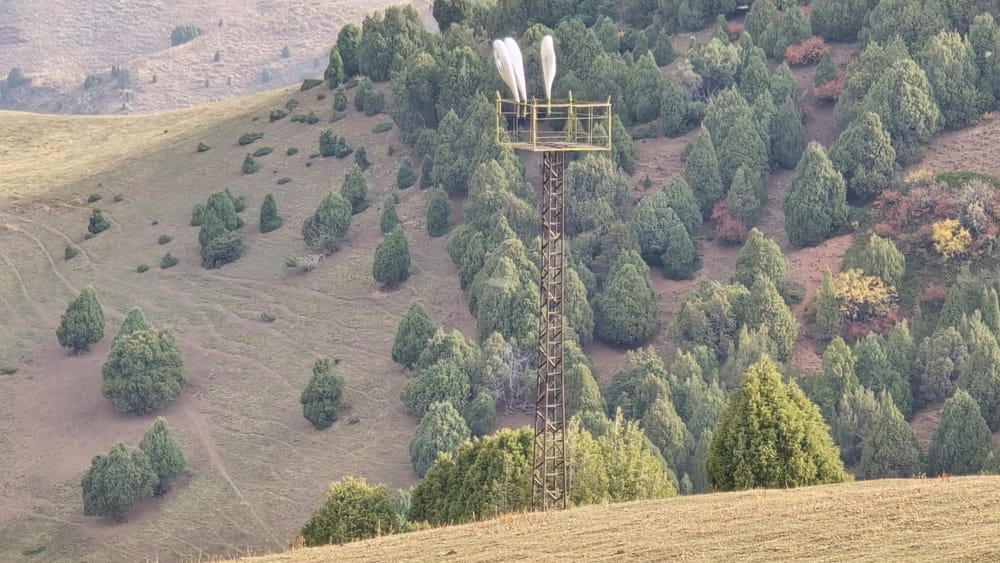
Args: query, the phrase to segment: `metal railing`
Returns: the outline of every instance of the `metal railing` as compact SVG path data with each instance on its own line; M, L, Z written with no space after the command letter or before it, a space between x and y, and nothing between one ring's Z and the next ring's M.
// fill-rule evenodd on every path
M567 100L541 100L535 99L519 102L509 99L503 99L497 91L495 103L496 141L499 146L536 152L554 151L561 152L605 152L611 150L612 136L612 117L610 96L607 102L584 102L573 100L571 91Z

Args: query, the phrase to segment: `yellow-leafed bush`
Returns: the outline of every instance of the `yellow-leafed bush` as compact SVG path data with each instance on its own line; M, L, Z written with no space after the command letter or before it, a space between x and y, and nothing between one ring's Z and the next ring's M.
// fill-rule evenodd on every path
M835 295L847 320L858 321L867 319L887 313L891 304L895 298L895 290L891 286L887 286L879 277L866 275L859 269L850 269L837 275L835 286Z
M908 172L910 173L905 174L903 179L906 184L929 185L933 183L935 179L935 175L933 171L923 168L919 168Z
M946 262L952 258L961 255L965 253L972 241L971 235L969 231L961 226L958 220L954 219L948 219L932 224L932 240L935 251L942 256L942 260Z

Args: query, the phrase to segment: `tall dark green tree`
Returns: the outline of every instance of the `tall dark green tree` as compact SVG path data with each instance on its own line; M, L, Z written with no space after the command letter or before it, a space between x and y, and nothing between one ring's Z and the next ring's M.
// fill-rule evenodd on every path
M472 2L469 0L435 0L433 3L432 14L437 22L442 33L447 32L450 26L457 23L461 23L470 18L473 12Z
M259 226L261 233L267 233L275 230L281 227L283 223L283 219L278 213L276 202L273 194L269 193L265 195L260 211Z
M834 169L821 145L811 141L796 168L789 187L784 197L783 206L785 217L785 229L791 244L798 247L817 245L831 235L833 230L846 223L848 210L846 200L846 189L842 175Z
M603 290L594 300L595 333L599 338L614 345L631 346L644 342L653 335L657 327L656 312L656 301L649 277L649 269L636 252L630 251L620 257L613 267Z
M835 118L838 128L842 130L863 113L863 102L872 85L882 77L888 69L910 56L906 46L899 37L889 42L880 44L876 42L868 43L858 56L847 65L844 86L835 108Z
M842 398L860 385L855 371L856 360L851 350L841 337L835 337L828 345L822 356L822 369L819 380L815 383L814 400L826 420L832 425L836 418L837 410Z
M468 142L464 134L464 126L455 111L450 111L441 119L436 136L436 147L433 154L434 166L432 176L434 184L442 187L450 194L460 194L466 190L466 185L472 172L468 151Z
M341 406L344 383L344 379L339 373L335 372L328 359L322 358L315 361L312 371L312 377L300 397L300 402L303 407L303 416L318 430L327 429L337 420L337 412Z
M692 239L698 236L702 223L702 216L700 212L699 203L691 188L682 176L672 176L661 189L666 205L672 208Z
M107 454L100 454L94 457L90 467L81 480L84 515L110 516L121 522L130 509L141 499L152 494L156 483L156 475L146 454L139 450L132 450L122 442L117 442Z
M433 237L441 236L447 233L449 226L450 200L446 191L440 187L435 189L428 206L426 222L428 233Z
M796 319L778 292L772 280L765 276L757 276L750 288L750 295L746 305L746 321L748 326L759 329L766 326L770 337L775 345L775 355L778 360L785 361L790 360L799 329Z
M144 330L148 330L153 327L146 318L141 308L137 307L131 307L128 310L125 318L112 342L112 347L120 339L133 333Z
M90 345L100 341L104 334L105 318L95 290L92 286L86 286L81 292L78 297L71 301L66 311L61 318L56 334L60 345L77 353L86 351Z
M660 265L660 260L667 246L667 229L673 223L680 223L674 210L670 207L665 193L661 190L655 194L641 199L637 205L630 225L641 254L644 260L651 265Z
M748 369L740 387L729 399L713 434L706 461L707 480L710 487L719 490L749 489L758 487L781 488L843 482L847 477L837 449L817 408L811 404L794 382L784 385L776 365L770 358L765 357Z
M142 330L119 339L112 348L108 358L102 369L102 394L121 412L141 415L169 404L179 396L185 384L185 374L180 351L174 332L167 328Z
M953 394L957 380L962 372L964 364L968 361L969 351L962 337L954 327L946 327L935 332L920 343L913 369L914 373L914 389L918 391L918 405L925 406L946 399Z
M349 23L340 28L338 35L336 46L343 63L345 77L353 77L359 73L359 67L358 52L361 40L361 29L353 23Z
M836 296L831 270L827 267L824 272L822 285L816 296L815 304L816 312L816 326L820 337L828 340L840 336L843 332L844 317L840 307L840 303Z
M810 20L813 32L830 41L852 42L856 40L869 10L869 0L815 0L812 5Z
M395 227L401 224L396 209L397 198L395 194L391 194L384 200L382 212L380 219L380 232L384 235L391 231Z
M311 547L332 544L341 544L356 540L391 534L399 531L402 525L391 499L389 491L384 485L372 486L363 479L349 477L339 482L331 483L324 504L315 511L301 530L301 535L306 546Z
M413 169L412 164L409 158L403 158L397 171L396 182L398 189L405 189L410 187L416 183L417 177Z
M716 202L725 196L725 190L720 173L719 160L716 153L711 133L703 126L686 160L684 175L686 181L698 200L702 215L709 213Z
M373 266L373 277L377 282L387 286L395 286L408 278L411 262L408 242L401 225L397 225L385 237L375 251Z
M943 3L938 0L880 0L867 16L865 25L861 31L859 39L862 43L877 42L886 43L898 35L911 52L917 52L935 35L946 28L948 23L942 8Z
M941 112L942 127L950 129L958 129L974 123L979 117L980 109L978 101L979 94L976 88L977 72L972 45L958 33L944 31L930 38L925 48L916 57L925 72L936 102Z
M825 50L817 66L814 78L814 86L819 87L829 83L837 78L837 71L830 55L830 50Z
M860 340L854 348L854 354L857 360L856 370L860 383L877 394L884 390L888 392L894 403L904 417L909 415L912 411L912 393L911 386L906 374L900 373L890 361L887 353L885 339L876 333L869 333L866 337Z
M626 86L625 93L625 102L632 120L637 123L647 123L659 117L660 109L660 101L663 79L652 53L647 53L638 59Z
M991 435L988 427L980 412L979 404L963 389L958 389L953 396L945 402L938 424L928 449L928 475L935 476L945 473L956 475L974 475L982 472L991 444Z
M514 340L523 345L529 342L537 332L537 296L536 285L523 283L512 260L505 256L501 258L488 283L484 284L477 297L477 332L481 342L494 332L500 333L505 339Z
M897 172L896 155L889 134L883 127L881 118L876 114L867 111L851 124L839 137L830 152L830 158L833 165L843 175L849 194L858 200L865 201L878 195L892 183Z
M878 398L878 406L870 431L862 439L860 469L861 476L866 479L902 478L911 477L919 474L921 466L920 453L915 433L896 407L888 393L882 392Z
M393 361L409 368L413 367L429 341L437 330L436 326L429 317L420 301L411 301L407 311L401 320L395 336L391 355Z
M732 283L739 283L747 287L751 287L758 276L763 276L770 279L779 293L787 292L787 262L780 249L774 241L765 237L758 229L754 228L749 233L747 240L737 256L735 271L732 279Z
M868 93L864 98L863 111L869 111L878 115L890 137L899 163L905 165L916 161L923 154L923 147L940 128L942 121L941 113L936 102L926 75L922 69L912 60L904 59L887 69L883 75L875 81Z
M693 277L697 264L697 257L692 238L674 213L671 217L668 213L664 234L664 252L658 261L663 265L664 273L669 279L689 279Z
M754 176L755 172L748 172L748 167L742 166L736 172L725 200L726 208L730 215L738 220L745 226L755 224L761 204L761 192L760 179Z
M336 45L330 50L329 61L324 74L324 78L328 83L330 89L337 89L345 80L344 63L338 47Z
M346 174L341 187L340 194L351 206L352 214L357 214L367 208L367 199L368 193L367 182L362 171L359 166L353 165Z
M801 112L791 98L786 98L777 105L770 129L771 158L781 167L787 169L794 169L806 148L807 138Z
M864 250L857 260L857 265L865 274L877 277L890 286L899 286L902 282L906 267L905 256L899 251L891 240L882 238L873 233L869 238Z
M737 170L743 165L762 178L768 173L768 148L754 122L748 117L744 115L737 118L729 129L728 134L720 141L716 139L718 144L717 149L719 155L720 173L722 180L726 186L731 184Z
M352 208L350 203L337 193L330 192L321 202L314 214L305 221L302 228L302 235L307 245L314 250L330 252L336 249L339 242L346 234L350 225Z
M185 469L186 462L180 447L165 418L159 416L146 431L139 445L139 449L146 454L157 477L155 492L157 496L161 495L169 489L170 482Z
M409 446L411 462L418 477L423 477L442 451L453 455L457 450L460 444L470 437L470 431L459 412L449 402L436 402L431 404L418 425Z
M995 431L1000 428L1000 345L990 330L980 319L979 315L975 315L971 321L965 340L968 350L968 359L963 364L960 371L959 384L962 388L966 389L979 406L990 430Z

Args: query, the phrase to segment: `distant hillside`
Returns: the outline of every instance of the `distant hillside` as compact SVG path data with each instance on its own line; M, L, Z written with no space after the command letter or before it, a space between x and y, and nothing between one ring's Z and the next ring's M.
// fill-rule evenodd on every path
M110 3L100 0L11 0L0 3L0 80L14 67L23 67L32 84L9 90L0 97L0 109L67 114L143 113L181 108L238 95L273 89L301 81L305 77L322 76L329 51L341 26L349 22L360 23L366 13L397 4L413 4L420 10L426 23L433 26L429 0L179 0L164 2L149 0L126 0ZM171 47L171 31L182 24L200 27L202 35L185 44ZM113 64L130 74L129 86L121 89L110 73ZM84 89L84 81L92 73L102 82ZM266 83L261 78L265 68L272 77ZM288 45L287 58L281 51Z
M339 546L304 549L277 555L239 560L248 563L316 563L330 561L556 561L850 561L994 561L1000 558L1000 546L995 538L1000 524L994 508L1000 500L1000 477L980 477L943 480L883 480L789 490L766 490L676 498L667 500L587 507L548 514L509 515L487 522L386 537Z

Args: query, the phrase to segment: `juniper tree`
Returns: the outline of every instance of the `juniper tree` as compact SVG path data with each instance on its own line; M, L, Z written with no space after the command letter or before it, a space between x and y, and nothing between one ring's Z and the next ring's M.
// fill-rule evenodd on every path
M408 277L411 263L408 243L401 225L397 225L385 237L382 243L376 248L372 270L375 281L387 286L394 286L402 282Z
M396 226L400 224L400 221L396 209L396 198L394 194L392 194L386 197L380 219L380 232L384 235L391 231Z
M60 345L77 353L85 352L91 344L95 344L103 338L105 326L105 318L95 290L91 285L83 288L77 298L71 301L66 311L62 316L56 334Z
M434 184L442 187L450 194L458 194L464 192L471 172L471 166L466 156L468 142L465 137L463 124L454 111L450 110L441 120L436 135L436 147L433 154L434 166L432 176Z
M120 412L140 415L166 406L179 396L185 384L185 373L180 351L173 331L167 328L142 330L123 337L115 343L102 370L102 393Z
M861 43L878 42L886 43L898 35L908 48L913 52L918 52L929 39L947 27L947 20L942 10L943 3L938 0L882 0L873 7L866 19L866 23L859 36Z
M772 22L776 20L779 16L774 0L757 0L751 4L750 10L747 15L744 24L745 32L753 38L759 43L765 32Z
M139 449L146 454L157 478L155 493L158 497L168 490L170 482L184 470L186 463L183 454L177 441L166 420L162 417L158 417L146 431L139 445Z
M807 143L807 138L801 112L791 97L779 102L770 126L769 136L771 149L771 158L781 167L787 169L794 169L801 157Z
M841 337L835 337L823 352L822 359L822 369L820 378L816 383L814 399L824 417L832 426L840 403L842 398L859 386L859 381L855 370L857 362L851 350Z
M909 52L900 38L896 38L890 42L881 44L874 42L867 44L856 58L847 65L845 79L842 92L837 101L835 109L835 118L838 129L844 129L859 116L864 114L863 103L870 89L888 70L900 61L909 59Z
M949 289L946 299L941 308L938 318L937 328L940 329L951 327L958 327L962 317L967 311L966 301L961 288L958 283L954 283Z
M598 413L603 416L606 409L606 404L595 379L589 367L582 362L568 367L565 374L565 406L567 418L588 413Z
M413 367L429 341L438 329L429 317L420 301L411 301L407 311L401 320L394 339L391 356L393 361L409 368Z
M733 283L739 283L747 287L751 287L758 276L764 276L770 279L779 293L784 294L787 290L787 276L788 268L786 260L777 244L773 240L766 238L758 229L754 228L749 232L747 240L737 256L735 270L732 280Z
M481 342L496 331L506 339L524 343L530 342L537 332L537 292L534 284L524 284L520 278L513 261L502 256L488 283L482 287L477 296L477 333Z
M710 212L715 203L725 195L725 189L723 185L720 173L718 160L710 131L702 126L698 137L686 159L684 177L699 203L700 209L703 215Z
M412 164L409 158L403 158L397 172L396 179L397 189L405 189L411 187L416 183L417 177L413 169Z
M283 219L278 213L276 202L273 194L268 193L265 196L260 209L259 227L261 233L267 233L276 230L281 227L283 223Z
M857 360L856 369L860 383L877 394L884 390L890 394L894 404L904 416L908 416L912 411L912 391L908 377L898 371L889 359L884 338L874 333L870 333L855 345L854 354Z
M641 343L649 339L657 329L656 312L656 301L649 277L649 269L635 251L629 251L619 257L612 269L603 290L594 300L595 333L600 338L611 344L629 346Z
M122 442L117 442L107 454L99 454L92 459L91 466L81 479L84 515L110 516L121 522L130 509L142 498L151 495L156 484L156 475L145 453L140 450L132 450Z
M812 33L808 18L797 4L785 5L784 10L778 13L777 18L770 23L760 38L759 44L767 53L771 57L777 59L783 58L787 47L798 43L808 38Z
M345 80L344 63L338 47L335 45L330 51L329 61L324 74L324 78L328 83L330 89L337 89Z
M899 286L903 280L906 267L905 256L899 251L891 240L882 238L874 233L870 235L864 250L858 258L857 266L867 275L878 277L889 286Z
M843 332L844 317L840 307L840 303L836 296L832 275L828 266L824 272L821 288L816 294L815 302L816 316L816 325L820 338L828 340L840 336Z
M126 316L112 342L112 347L120 339L131 334L144 330L148 330L153 327L146 318L141 308L137 307L132 307L128 309Z
M566 324L570 327L578 343L585 344L593 340L594 322L593 310L587 298L587 290L575 268L568 266L565 270L564 303L564 316Z
M720 142L717 138L720 169L720 175L725 186L731 184L736 172L741 166L745 166L761 177L765 176L768 172L768 148L752 120L745 115L741 115L730 127L728 133Z
M782 62L774 71L771 76L771 90L772 98L776 103L780 103L787 99L797 100L798 91L795 79L787 62Z
M920 343L914 367L914 388L918 390L918 405L925 406L943 400L953 394L956 382L962 372L968 371L963 368L969 357L969 350L962 337L954 327L947 327L936 331Z
M891 397L884 391L878 396L878 406L869 433L862 438L861 448L860 475L866 479L895 478L903 478L915 476L920 473L920 452L914 431L894 404Z
M663 79L652 53L647 53L639 57L626 84L624 102L633 121L637 123L647 123L659 117L660 110L659 106Z
M674 223L680 223L675 211L670 207L665 191L660 190L656 194L641 199L637 205L630 225L641 254L644 260L650 265L661 265L660 260L667 246L667 228Z
M344 65L344 71L345 77L352 77L358 74L359 70L359 48L361 41L362 31L355 23L349 23L340 28L338 35L336 45Z
M419 369L416 377L408 379L401 396L402 401L408 413L421 419L434 402L448 402L460 408L464 408L468 400L471 389L469 378L464 368L456 361L449 358L432 363L429 367Z
M881 118L877 114L866 112L853 122L848 127L838 138L830 152L830 158L833 165L843 175L848 192L858 200L865 201L878 195L892 183L897 172L896 155L889 135L883 127Z
M673 209L691 238L697 237L702 226L702 217L697 199L692 189L681 176L672 176L661 189L665 203L669 208Z
M347 233L351 220L351 205L339 193L330 192L321 202L314 214L305 221L302 228L302 235L307 245L314 250L328 252L335 250L339 242Z
M982 320L993 333L996 338L1000 339L1000 303L996 289L992 288L988 290L984 288L981 300L981 306Z
M399 531L402 525L391 499L388 489L384 485L372 486L363 479L348 477L341 481L330 484L326 500L312 515L300 532L305 546L312 547L330 544L341 544L356 540L390 534Z
M345 176L341 187L340 194L351 206L352 214L357 214L364 210L367 206L367 197L368 193L367 182L359 166L355 165L350 168Z
M718 490L746 489L760 487L781 488L843 482L847 477L837 449L817 408L811 404L794 382L784 385L774 361L766 356L747 370L740 388L728 400L713 434L705 462L708 485Z
M817 65L814 78L814 86L819 87L828 84L837 78L837 71L830 55L830 51L826 50Z
M433 184L433 155L428 155L423 158L421 168L421 172L419 180L419 189L425 189L431 187Z
M923 152L923 147L940 128L942 119L925 72L910 59L902 59L891 66L873 85L864 99L861 111L868 111L879 115L895 149L897 162L904 165L916 161Z
M929 445L927 471L929 475L936 476L942 473L957 475L974 475L982 472L991 444L991 434L976 402L964 389L958 389L953 396L945 402L937 427Z
M968 348L968 357L961 367L959 381L959 385L966 390L980 407L982 415L992 432L1000 428L1000 345L995 337L976 314L971 321L965 341Z
M738 80L738 90L751 104L755 101L766 91L770 90L770 74L767 67L765 55L762 50L758 49L752 50L744 64Z
M103 215L101 209L94 209L90 218L88 226L88 232L93 236L110 228L110 224L106 218Z
M974 123L979 117L980 108L978 102L979 93L976 88L977 70L974 64L974 54L970 43L958 33L943 31L929 39L924 49L918 54L917 59L926 76L935 100L940 110L942 127L950 129L958 129Z
M842 176L832 166L822 146L815 142L810 142L796 168L783 201L783 208L785 216L785 229L791 244L798 247L817 245L831 235L834 229L844 224L847 218L846 188Z
M759 210L761 205L759 179L755 177L753 172L747 172L748 167L742 166L736 172L725 200L726 209L732 217L741 222L744 226L751 225L756 222Z
M636 150L631 135L625 127L620 118L617 114L612 117L611 137L612 145L611 158L620 168L628 174L632 174L635 170L636 156Z
M469 429L460 414L450 402L436 402L431 404L418 425L409 446L411 462L418 477L423 477L440 453L445 452L453 455L461 444L471 436Z
M746 306L746 321L748 326L758 328L767 327L769 335L775 345L775 357L781 361L788 361L791 357L798 334L798 324L794 316L780 295L769 277L757 276L750 288L750 294Z
M692 240L684 226L670 208L667 209L672 213L667 215L666 227L663 232L664 242L664 250L658 262L662 264L666 277L673 279L689 279L693 277L697 264L697 257Z
M658 449L669 467L677 472L688 460L689 451L694 448L693 440L684 422L678 415L669 399L665 397L660 397L647 410L641 421L643 430L647 437Z
M812 5L810 20L813 33L831 41L852 42L856 40L869 10L869 0L815 0ZM817 81L817 86L821 83Z
M334 102L333 107L334 111L338 112L342 112L346 111L348 102L346 94L342 88L338 88L334 95Z
M315 361L312 371L312 377L300 397L300 402L303 407L303 416L308 421L318 430L327 429L337 420L337 412L341 406L344 381L343 376L334 371L329 360L322 358Z

